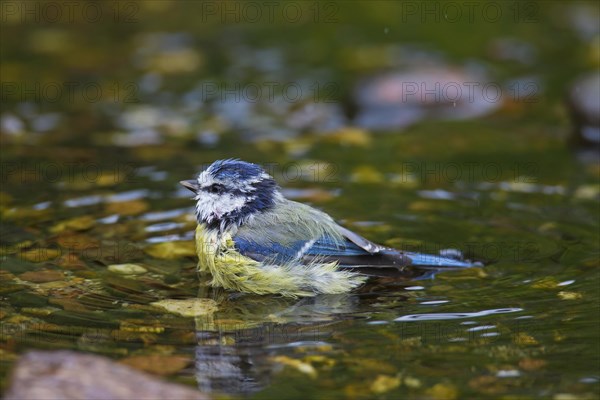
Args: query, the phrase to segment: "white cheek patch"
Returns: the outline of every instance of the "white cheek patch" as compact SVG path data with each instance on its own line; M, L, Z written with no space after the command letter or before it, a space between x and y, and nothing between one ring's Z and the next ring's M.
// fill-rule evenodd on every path
M238 210L242 208L248 201L252 200L252 197L223 195L211 193L200 192L195 198L197 202L196 205L196 214L199 220L210 223L223 217L223 216Z

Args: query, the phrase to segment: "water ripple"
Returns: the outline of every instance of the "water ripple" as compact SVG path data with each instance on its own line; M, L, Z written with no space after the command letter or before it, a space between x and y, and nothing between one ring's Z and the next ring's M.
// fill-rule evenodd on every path
M165 242L184 241L189 241L193 239L194 237L194 231L189 231L191 232L187 232L184 234L175 234L157 237L151 237L146 239L147 244L148 243L161 243Z
M163 223L159 223L147 226L145 229L148 232L158 232L174 230L184 226L184 224L182 223L170 222L165 222Z
M503 308L499 309L485 310L476 312L468 313L439 313L417 314L407 315L394 319L394 321L403 322L423 321L432 320L443 320L458 319L479 317L496 314L518 312L524 310L520 308Z
M140 219L144 221L156 221L174 218L187 213L193 213L194 210L192 206L188 208L174 209L173 210L163 211L150 212L142 215Z
M132 190L114 194L107 197L106 201L111 202L119 202L137 200L145 198L149 196L149 191L145 189L138 190Z

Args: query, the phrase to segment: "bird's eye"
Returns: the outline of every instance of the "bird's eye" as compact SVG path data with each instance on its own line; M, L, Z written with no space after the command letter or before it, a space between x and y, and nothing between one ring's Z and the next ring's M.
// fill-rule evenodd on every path
M214 184L205 189L210 193L219 194L223 192L224 190L224 186L220 184Z

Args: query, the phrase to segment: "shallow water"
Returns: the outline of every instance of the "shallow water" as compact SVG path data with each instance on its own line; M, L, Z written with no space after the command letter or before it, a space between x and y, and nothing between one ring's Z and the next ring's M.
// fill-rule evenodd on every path
M570 23L571 9L557 2L537 3L537 22L526 24L511 18L492 25L482 19L453 25L450 39L443 24L431 20L426 30L413 16L398 24L402 9L357 5L355 9L336 5L338 23L230 23L202 14L201 3L183 8L171 4L138 6L136 23L63 23L52 25L11 20L3 29L25 38L22 45L8 40L2 57L3 81L29 85L71 81L97 84L105 90L101 100L87 102L79 90L71 101L65 96L54 102L19 91L9 94L2 112L2 188L0 193L2 262L1 317L2 326L1 367L4 385L13 362L27 349L72 349L104 355L207 392L257 398L562 398L595 398L600 390L599 304L599 164L566 145L571 128L562 96L573 77L588 70L594 53L580 22ZM263 164L277 178L287 197L314 205L371 240L410 251L436 253L444 249L458 249L486 266L417 278L373 280L356 293L297 300L229 293L206 287L207 278L197 276L192 238L195 222L189 193L176 182L190 178L213 159L236 157ZM432 62L467 71L474 69L505 86L518 78L537 85L535 103L508 96L490 115L451 119L437 116L435 103L411 116L411 123L378 132L353 127L356 114L354 86L383 69L419 69ZM206 91L223 82L248 84L265 82L298 83L311 92L308 99L248 102L248 95L205 98ZM193 318L166 310L158 301L211 298L192 307ZM506 36L517 37L534 50L507 51ZM335 101L312 101L315 89L327 86ZM169 13L181 26L161 19L161 13ZM77 29L87 30L91 37L78 36Z

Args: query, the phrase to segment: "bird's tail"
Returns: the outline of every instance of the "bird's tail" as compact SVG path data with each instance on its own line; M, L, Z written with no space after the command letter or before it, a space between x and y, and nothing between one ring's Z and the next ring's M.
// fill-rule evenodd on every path
M464 268L482 266L481 262L472 262L468 260L464 260L461 255L454 255L450 256L440 255L435 255L416 253L409 252L405 253L411 260L411 266L430 268Z

